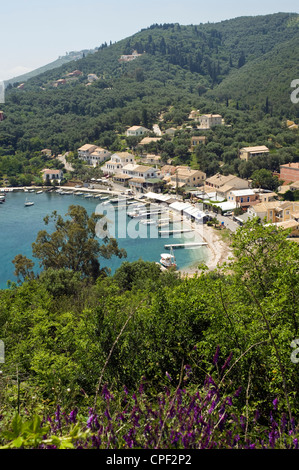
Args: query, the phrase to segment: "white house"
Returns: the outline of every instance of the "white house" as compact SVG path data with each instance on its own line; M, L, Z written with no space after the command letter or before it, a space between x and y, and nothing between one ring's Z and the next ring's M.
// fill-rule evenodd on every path
M122 173L129 175L133 177L148 179L151 178L157 178L157 170L154 168L150 166L140 165L130 164L126 164L122 169Z
M50 182L54 180L56 180L60 181L63 177L63 172L62 170L50 169L44 169L40 172L42 173L42 178L44 182Z
M95 166L103 162L108 159L111 155L111 153L107 150L92 144L86 144L84 145L78 149L78 155L79 159L85 161L87 164Z
M133 126L126 130L126 136L134 136L138 137L146 134L152 131L149 131L151 130L145 128L141 126Z
M106 174L112 175L115 174L122 173L122 169L125 165L129 164L133 164L135 163L135 159L133 155L127 152L117 152L119 153L114 153L111 157L105 164L102 168L102 171Z

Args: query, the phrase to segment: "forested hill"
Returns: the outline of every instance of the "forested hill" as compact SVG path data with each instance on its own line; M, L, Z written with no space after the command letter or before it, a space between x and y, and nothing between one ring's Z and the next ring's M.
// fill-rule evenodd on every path
M221 106L235 105L248 111L258 109L264 111L266 100L276 105L271 108L272 115L281 118L295 119L298 115L298 107L290 102L290 83L296 76L296 57L298 57L299 15L294 13L279 13L271 15L252 17L243 17L212 24L203 24L184 26L177 24L152 25L130 37L111 45L103 44L97 52L77 61L68 63L30 79L21 90L10 86L6 94L6 103L1 106L6 118L0 125L0 155L12 155L17 151L37 151L46 147L58 152L75 149L84 142L95 141L104 146L113 146L116 132L124 132L127 126L138 124L149 126L156 121L161 112L169 111L170 107L175 111L177 124L185 117L192 107L209 112L222 112ZM123 54L131 54L134 50L142 55L135 60L128 63L118 61ZM82 72L82 76L69 78L68 74L76 69ZM88 74L97 74L97 80L88 85ZM55 86L56 80L66 80L66 83Z

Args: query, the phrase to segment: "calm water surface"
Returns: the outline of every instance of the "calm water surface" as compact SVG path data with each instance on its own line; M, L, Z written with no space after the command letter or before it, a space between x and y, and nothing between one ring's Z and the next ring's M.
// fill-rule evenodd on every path
M33 258L31 245L35 240L39 230L45 229L50 232L50 226L45 226L43 218L56 210L58 214L65 215L71 204L84 206L89 215L95 212L104 212L105 206L99 206L99 199L75 195L60 195L56 193L46 193L40 194L18 191L6 194L6 202L0 205L0 289L6 288L8 280L15 281L13 259L17 254L22 254L32 259L35 263L35 271L39 270L39 261ZM126 260L131 262L140 259L159 262L160 254L168 251L164 248L164 244L201 241L199 234L190 239L190 234L183 234L164 237L157 237L157 233L152 226L142 226L134 219L129 218L124 209L114 212L108 211L107 218L117 222L114 226L110 225L111 233L116 235L120 248L124 248L127 252ZM179 249L175 250L176 261L179 269L186 268L207 259L208 253L206 246L192 249ZM114 257L109 260L101 259L101 266L108 266L113 274L124 260ZM26 199L34 202L33 206L28 207L24 206Z

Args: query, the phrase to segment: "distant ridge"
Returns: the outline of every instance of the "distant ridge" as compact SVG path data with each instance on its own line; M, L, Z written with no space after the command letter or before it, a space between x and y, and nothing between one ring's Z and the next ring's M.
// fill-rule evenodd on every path
M97 51L97 48L93 49L89 49L78 51L72 51L68 53L64 56L60 56L59 58L52 62L26 73L12 78L4 81L6 87L9 84L13 85L15 83L22 83L27 81L32 78L50 70L52 70L72 61L75 61L81 59L85 56L93 53Z

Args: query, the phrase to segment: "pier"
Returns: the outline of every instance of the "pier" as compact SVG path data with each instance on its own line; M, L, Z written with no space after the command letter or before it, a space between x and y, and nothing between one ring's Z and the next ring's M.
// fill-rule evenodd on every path
M193 243L189 243L177 244L173 244L165 245L163 246L167 249L176 248L184 248L195 247L208 245L207 243L203 242L195 242Z
M184 233L188 233L193 232L193 229L171 229L169 230L163 230L159 231L159 235L170 235Z

